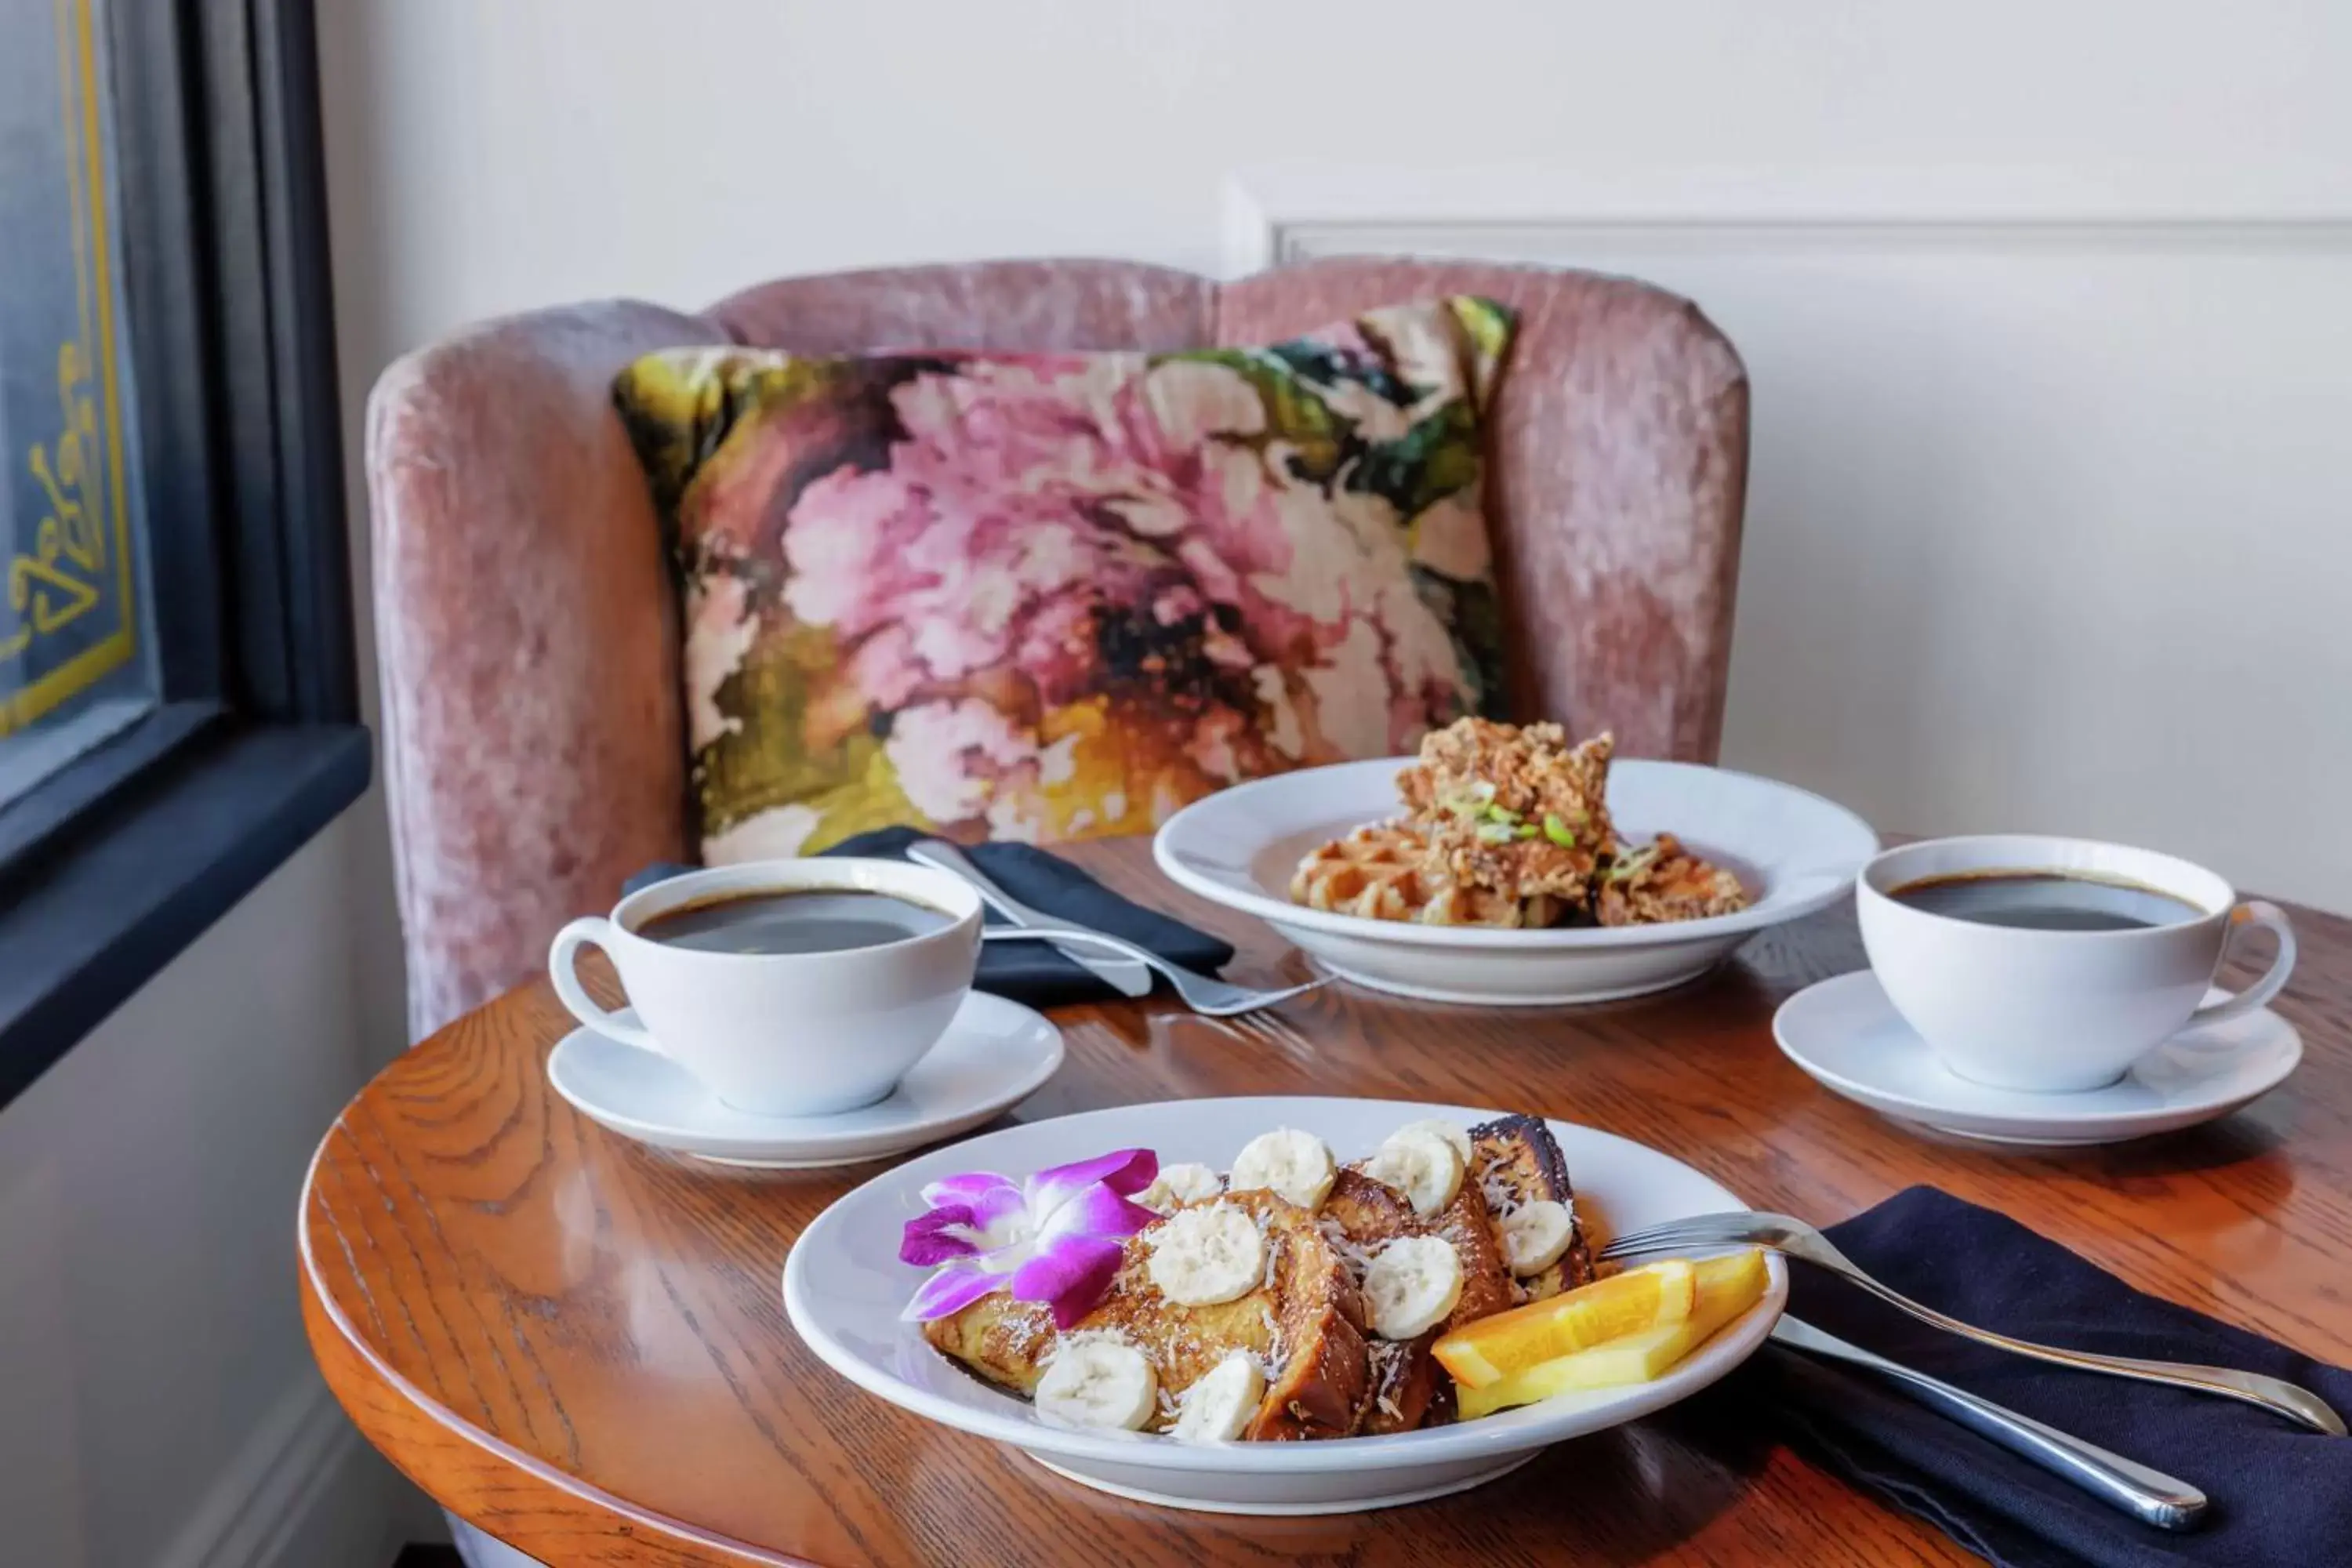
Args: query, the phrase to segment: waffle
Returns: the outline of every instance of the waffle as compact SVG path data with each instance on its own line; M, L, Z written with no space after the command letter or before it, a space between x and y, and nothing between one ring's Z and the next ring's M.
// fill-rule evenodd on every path
M1324 911L1373 919L1437 925L1501 928L1543 927L1558 923L1566 906L1546 895L1514 900L1485 889L1460 884L1448 876L1426 833L1406 824L1374 824L1312 850L1300 862L1288 889L1293 901Z

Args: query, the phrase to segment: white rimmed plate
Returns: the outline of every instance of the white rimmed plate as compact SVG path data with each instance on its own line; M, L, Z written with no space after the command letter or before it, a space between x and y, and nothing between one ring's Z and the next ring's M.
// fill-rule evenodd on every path
M887 1157L971 1130L1027 1096L1048 1080L1064 1058L1060 1030L1031 1008L992 995L972 992L959 1008L946 1034L885 1099L872 1105L824 1117L779 1118L755 1115L724 1104L684 1068L666 1058L580 1027L559 1043L546 1063L551 1084L573 1108L613 1131L646 1144L718 1163L785 1169L820 1168Z
M1441 1105L1346 1099L1267 1098L1170 1102L1110 1109L1008 1128L908 1161L835 1202L804 1230L786 1259L782 1289L792 1324L822 1360L865 1390L929 1420L1015 1447L1061 1474L1116 1496L1198 1510L1268 1514L1345 1512L1394 1505L1466 1489L1517 1468L1547 1445L1643 1416L1698 1391L1733 1369L1765 1339L1787 1299L1786 1271L1774 1257L1768 1297L1654 1384L1565 1396L1461 1425L1391 1436L1297 1443L1194 1446L1140 1433L1073 1431L1042 1424L1025 1403L962 1372L897 1316L924 1275L896 1258L903 1223L922 1210L919 1189L947 1173L981 1169L1017 1175L1128 1146L1151 1147L1166 1161L1196 1161L1223 1169L1248 1138L1280 1125L1314 1131L1344 1160L1369 1152L1401 1124L1430 1116L1472 1124L1503 1112ZM1728 1190L1668 1155L1602 1131L1554 1121L1585 1218L1605 1234L1691 1215L1746 1207Z
M2097 1089L2063 1093L2027 1092L1979 1085L1949 1072L1891 1004L1874 974L1865 969L1818 983L1785 1001L1774 1017L1774 1036L1785 1056L1826 1089L1898 1121L1974 1142L2046 1148L2109 1143L2175 1131L2226 1116L2286 1079L2301 1060L2301 1037L2292 1025L2269 1009L2176 1034L2116 1081ZM2207 1003L2228 998L2218 987L2208 992Z
M1318 911L1291 902L1286 891L1298 860L1309 850L1358 826L1400 814L1395 774L1412 759L1396 758L1305 770L1234 786L1186 807L1160 827L1153 849L1160 869L1187 890L1261 919L1340 976L1366 986L1426 1000L1513 1006L1594 1002L1657 991L1700 975L1756 931L1818 910L1847 894L1859 868L1879 849L1875 833L1855 814L1810 792L1761 777L1703 766L1634 759L1615 762L1610 770L1609 809L1622 836L1635 841L1670 831L1697 853L1738 873L1755 901L1738 914L1654 926L1514 931L1425 926Z

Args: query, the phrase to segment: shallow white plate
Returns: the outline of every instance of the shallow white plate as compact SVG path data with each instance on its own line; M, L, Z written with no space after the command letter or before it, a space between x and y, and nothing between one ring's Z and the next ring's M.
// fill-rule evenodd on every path
M947 1033L885 1100L859 1110L822 1117L772 1119L725 1106L682 1066L582 1027L564 1038L550 1056L546 1070L555 1089L579 1111L610 1130L647 1144L719 1163L782 1168L817 1168L883 1158L971 1130L1033 1092L1051 1077L1064 1059L1060 1031L1034 1011L1005 999L973 992L959 1009Z
M1894 1007L1874 974L1865 970L1820 982L1785 1001L1774 1019L1774 1035L1785 1055L1825 1088L1891 1118L1970 1141L2044 1147L2096 1145L2173 1131L2224 1117L2283 1081L2299 1063L2303 1047L2295 1027L2270 1010L2177 1034L2113 1085L2075 1093L2032 1093L1982 1086L1950 1073ZM2223 1000L2228 994L2215 988L2207 1000Z
M1453 1106L1345 1099L1270 1098L1184 1101L1115 1108L1004 1129L904 1163L840 1198L805 1229L786 1259L782 1289L792 1324L822 1360L864 1389L930 1420L1014 1446L1063 1475L1114 1495L1197 1510L1270 1514L1337 1513L1398 1504L1469 1488L1517 1467L1546 1445L1648 1415L1711 1384L1743 1361L1767 1336L1787 1297L1785 1270L1774 1257L1768 1297L1654 1384L1559 1397L1475 1422L1395 1436L1278 1444L1186 1445L1142 1433L1071 1431L1039 1423L1027 1404L962 1372L898 1316L924 1274L896 1258L903 1224L923 1209L918 1192L926 1183L960 1171L992 1170L1015 1176L1125 1147L1150 1147L1166 1162L1196 1161L1223 1169L1250 1137L1282 1125L1316 1131L1345 1160L1368 1152L1403 1122L1438 1116L1468 1125L1501 1113ZM1584 1218L1603 1236L1674 1217L1746 1207L1722 1186L1665 1154L1601 1131L1554 1121Z
M1318 911L1291 902L1286 890L1298 861L1307 851L1363 824L1389 819L1401 812L1395 775L1412 758L1395 758L1309 769L1241 784L1196 802L1163 824L1155 839L1155 859L1170 879L1196 894L1262 919L1336 973L1366 986L1430 1001L1528 1005L1601 1001L1663 989L1700 975L1756 931L1811 913L1847 894L1861 866L1878 850L1877 837L1861 817L1819 795L1768 779L1705 766L1630 759L1611 767L1608 806L1622 837L1636 841L1670 831L1697 853L1739 874L1756 902L1737 914L1654 926L1519 931L1434 927Z

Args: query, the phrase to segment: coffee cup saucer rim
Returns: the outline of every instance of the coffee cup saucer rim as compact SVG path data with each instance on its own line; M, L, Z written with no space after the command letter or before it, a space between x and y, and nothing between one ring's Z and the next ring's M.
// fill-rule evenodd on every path
M1894 1006L1875 974L1866 968L1817 983L1790 996L1776 1012L1772 1032L1782 1055L1824 1088L1891 1118L1969 1137L2052 1142L2105 1142L2174 1130L2225 1115L2284 1080L2301 1060L2302 1039L2293 1025L2267 1007L2222 1023L2185 1027L2139 1059L2115 1083L2087 1090L2044 1092L2005 1089L1974 1082L1948 1070ZM2207 1000L2224 1000L2231 994L2215 987Z
M887 1096L867 1106L826 1116L763 1117L728 1106L679 1063L665 1056L613 1039L584 1025L572 1029L551 1052L545 1068L551 1085L575 1110L614 1133L650 1146L720 1163L801 1169L852 1163L906 1152L979 1125L1038 1089L1061 1068L1066 1047L1060 1029L1034 1010L1002 997L974 991L966 996L942 1037ZM633 1011L624 1008L615 1016L633 1021Z

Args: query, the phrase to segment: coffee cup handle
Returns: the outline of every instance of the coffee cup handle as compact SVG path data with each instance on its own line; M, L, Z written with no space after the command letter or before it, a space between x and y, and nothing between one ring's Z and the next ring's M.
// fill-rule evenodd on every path
M2259 980L2231 999L2200 1007L2191 1016L2187 1026L2193 1027L2242 1016L2266 1005L2281 992L2297 958L2297 941L2285 913L2275 905L2261 900L2247 900L2231 911L2230 939L2232 942L2240 931L2251 925L2268 929L2276 939L2277 950L2269 969Z
M569 923L553 938L549 955L550 978L558 997L581 1023L611 1039L659 1054L652 1036L644 1027L600 1006L581 984L576 973L576 953L583 944L604 945L613 927L604 917L583 917Z

